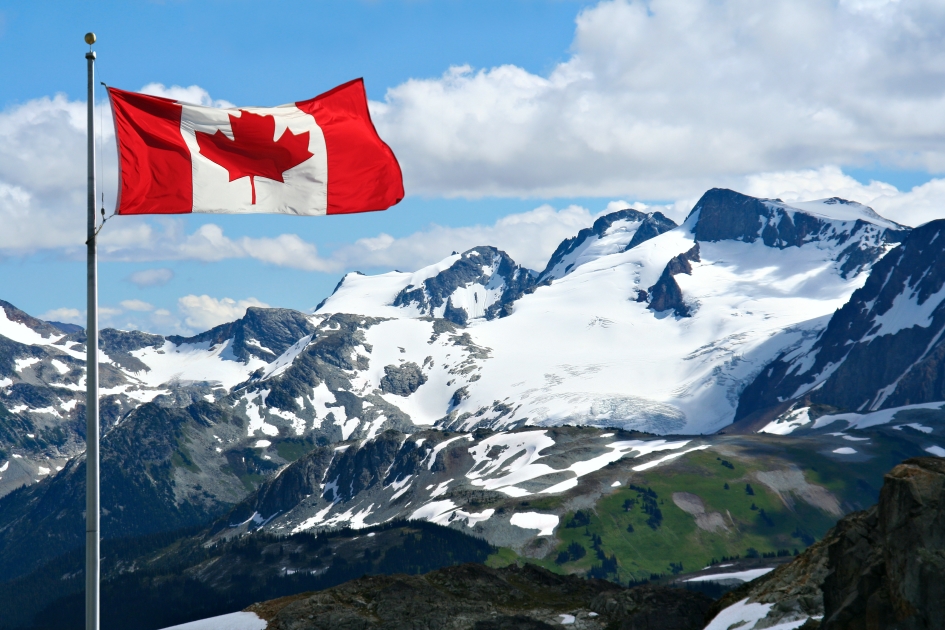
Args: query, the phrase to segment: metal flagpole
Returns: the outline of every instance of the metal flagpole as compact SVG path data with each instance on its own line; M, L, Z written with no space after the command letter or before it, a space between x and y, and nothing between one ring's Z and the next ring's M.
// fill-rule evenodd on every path
M86 440L87 444L86 459L87 468L86 505L86 564L85 568L86 586L86 630L99 630L100 612L100 580L99 433L98 367L97 276L96 243L94 120L94 62L97 55L91 49L96 40L95 33L87 33L84 40L91 48L86 54L88 72L87 123L88 145L87 164L88 168L87 267L87 388L86 405L87 427Z

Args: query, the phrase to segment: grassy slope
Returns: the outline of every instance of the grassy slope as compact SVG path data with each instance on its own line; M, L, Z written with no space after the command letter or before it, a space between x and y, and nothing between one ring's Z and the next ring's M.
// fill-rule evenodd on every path
M594 535L601 537L599 547L605 557L616 556L618 570L606 577L624 582L649 578L653 574L697 571L724 557L746 556L750 547L760 554L801 550L820 537L837 521L837 517L794 497L794 504L789 508L777 495L754 477L755 472L783 470L793 465L801 469L808 483L823 486L837 497L846 513L875 503L884 472L903 459L914 455L915 446L893 434L873 435L874 454L869 460L852 463L830 458L818 444L772 437L761 438L757 445L717 448L692 453L670 465L631 475L618 489L601 497L592 510L584 510L590 518L588 524L568 527L576 512L568 512L555 532L558 543L554 553L535 562L557 572L584 573L602 562L593 546ZM708 532L697 528L694 517L680 509L672 500L673 492L689 492L702 498L707 513L720 512L729 530ZM658 527L647 525L650 516L643 509L642 494L627 484L650 488L657 494L656 503L663 517ZM555 557L575 542L586 549L586 556L558 564ZM531 509L549 509L561 504L561 498L550 497L524 503ZM493 565L503 565L513 560L515 553L505 550L489 559ZM746 484L750 483L755 495L746 494ZM624 509L627 499L635 503L629 510ZM725 459L733 468L721 465Z

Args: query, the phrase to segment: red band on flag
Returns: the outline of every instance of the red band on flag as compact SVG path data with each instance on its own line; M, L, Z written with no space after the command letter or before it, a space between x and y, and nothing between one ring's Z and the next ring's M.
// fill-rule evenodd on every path
M172 100L109 88L109 95L113 109L119 158L119 197L117 205L117 214L168 214L191 213L193 205L191 162L190 152L180 133L181 106Z
M355 79L310 100L295 103L299 109L313 116L324 134L328 158L328 214L340 214L388 209L403 199L404 193L401 169L391 149L378 135L370 117L363 80Z

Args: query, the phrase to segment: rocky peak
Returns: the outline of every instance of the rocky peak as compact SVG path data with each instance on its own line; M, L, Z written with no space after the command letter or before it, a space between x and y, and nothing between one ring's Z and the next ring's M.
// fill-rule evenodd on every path
M48 322L32 317L8 302L0 299L0 308L4 313L5 318L10 321L26 326L43 337L61 337L66 332Z
M819 201L787 204L778 199L760 199L726 189L711 189L696 203L686 222L694 219L693 234L697 241L710 242L733 240L753 243L760 239L766 246L778 248L799 247L811 242L829 241L836 246L845 246L836 258L843 276L858 272L883 256L890 245L900 243L911 229L880 217L870 208L858 203L834 197Z
M244 316L238 320L215 327L205 332L192 337L170 336L166 338L176 345L208 343L212 346L232 340L230 348L235 358L244 362L254 357L270 362L277 358L300 339L314 332L315 328L308 315L290 309L249 307Z
M647 292L640 292L637 299L642 300L650 299L647 308L656 312L661 312L671 309L677 317L691 317L691 307L684 302L681 289L672 276L679 274L692 274L691 262L700 262L699 246L697 242L690 250L674 257L668 262L656 284L650 287Z
M637 245L676 227L676 223L659 212L647 213L632 209L625 209L599 217L590 228L581 229L576 236L563 240L556 249L545 268L538 277L538 283L562 277L581 264L581 254L585 253L597 256L629 250ZM600 252L584 252L607 235L614 236Z
M414 307L425 315L444 318L460 325L465 325L469 320L479 318L492 319L510 314L512 302L534 285L535 276L532 271L518 265L504 252L492 246L479 246L464 252L452 265L422 282L420 286L408 285L397 294L391 305L401 307Z

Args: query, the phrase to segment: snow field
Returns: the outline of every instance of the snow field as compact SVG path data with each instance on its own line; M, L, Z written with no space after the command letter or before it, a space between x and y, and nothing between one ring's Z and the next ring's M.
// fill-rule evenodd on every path
M185 344L178 346L168 341L160 348L148 347L131 352L132 356L138 358L151 369L146 372L133 373L135 378L151 387L158 387L172 380L185 380L219 382L222 387L229 389L246 380L252 372L259 368L267 366L265 362L254 357L244 364L236 359L229 350L232 339L212 347L206 342L195 344Z
M863 414L855 413L849 413L821 416L815 422L812 428L817 429L825 427L837 421L843 420L847 422L847 429L861 429L890 423L899 412L908 410L931 409L938 410L945 407L945 401L929 402L886 409Z
M552 514L546 514L534 512L517 512L510 518L510 523L515 526L525 529L536 529L540 530L538 536L551 536L559 521L559 516Z
M259 617L255 613L247 612L237 612L224 615L191 622L162 629L165 630L264 630L267 626L267 622Z
M687 582L713 581L728 580L738 580L744 582L751 581L772 571L774 568L760 568L736 572L711 574L699 576L685 580Z

